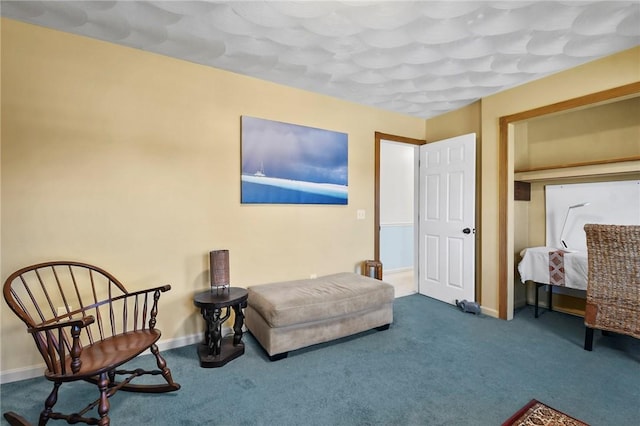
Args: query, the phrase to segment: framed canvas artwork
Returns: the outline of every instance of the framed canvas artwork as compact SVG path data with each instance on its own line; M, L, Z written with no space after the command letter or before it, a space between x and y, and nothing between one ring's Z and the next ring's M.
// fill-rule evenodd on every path
M241 160L242 164L241 187L241 203L308 204L331 204L346 205L348 201L348 135L344 133L251 117L241 116Z

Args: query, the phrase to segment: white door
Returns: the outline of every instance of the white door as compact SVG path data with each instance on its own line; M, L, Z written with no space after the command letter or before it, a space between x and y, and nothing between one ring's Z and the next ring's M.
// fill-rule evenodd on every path
M457 300L475 301L475 139L475 133L465 135L420 146L420 175L419 248L419 293L452 304Z

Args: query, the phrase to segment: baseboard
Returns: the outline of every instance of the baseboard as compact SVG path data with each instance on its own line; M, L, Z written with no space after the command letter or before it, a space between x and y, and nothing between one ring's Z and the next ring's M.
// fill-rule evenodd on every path
M396 299L404 297L411 296L417 294L419 294L415 291L408 291L410 292L402 293L398 292L396 293L394 298Z
M0 372L0 384L8 383L23 380L39 377L42 377L45 367L44 363L41 364L19 368ZM163 351L190 345L200 342L203 338L203 333L197 333L172 339L162 340L158 342L158 348ZM233 331L231 327L223 327L222 332L225 335ZM194 360L197 361L197 357L194 352ZM143 354L148 354L151 352L148 351Z
M199 342L203 340L203 333L199 333L166 340L162 340L158 342L158 347L161 351L168 350L185 346L191 345ZM228 331L227 329L231 330L231 327L223 327L222 334L225 335Z
M35 366L23 367L19 368L0 372L0 384L3 384L23 380L39 377L42 377L45 367L44 363Z

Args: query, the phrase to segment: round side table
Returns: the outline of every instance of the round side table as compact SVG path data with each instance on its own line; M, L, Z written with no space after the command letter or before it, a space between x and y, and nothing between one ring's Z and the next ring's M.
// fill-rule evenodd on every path
M198 353L201 367L208 368L220 367L232 360L244 354L244 344L241 340L244 317L242 309L247 306L248 293L246 289L234 287L229 287L228 289L219 291L212 289L197 293L194 297L194 305L199 308L206 322L206 327L203 343L198 346ZM233 309L235 316L233 328L235 334L228 336L222 337L221 332L222 324L229 318L231 309Z

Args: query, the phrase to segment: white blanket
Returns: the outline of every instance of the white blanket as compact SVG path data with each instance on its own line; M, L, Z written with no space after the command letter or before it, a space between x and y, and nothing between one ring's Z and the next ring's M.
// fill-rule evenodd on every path
M542 284L550 284L549 253L559 250L553 247L534 247L525 249L521 253L523 259L518 265L518 269L522 282L530 280ZM574 252L570 251L564 253L564 277L565 287L583 290L587 289L587 253L584 251Z

